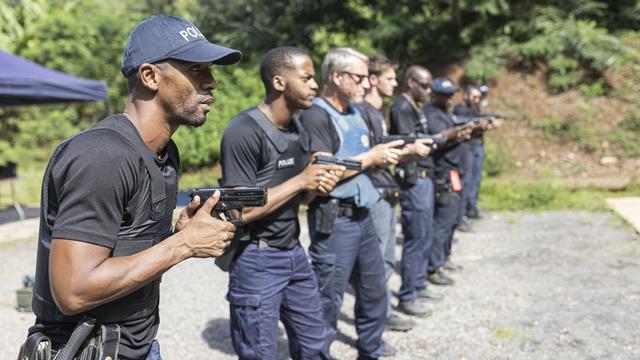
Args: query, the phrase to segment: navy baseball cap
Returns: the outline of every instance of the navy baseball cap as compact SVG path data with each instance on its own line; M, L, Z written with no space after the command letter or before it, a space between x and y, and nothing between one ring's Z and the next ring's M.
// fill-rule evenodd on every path
M164 15L157 15L144 20L131 31L127 41L122 59L121 70L126 78L144 63L153 63L161 60L172 59L194 62L212 62L219 65L229 65L237 62L243 57L239 51L210 43L198 29L189 21L180 17Z
M432 92L445 95L452 95L459 90L453 83L453 82L446 78L439 77L434 79L431 86Z

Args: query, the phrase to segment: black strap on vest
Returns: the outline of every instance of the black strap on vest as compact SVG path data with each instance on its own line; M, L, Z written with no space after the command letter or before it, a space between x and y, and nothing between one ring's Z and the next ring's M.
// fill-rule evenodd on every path
M151 156L148 156L149 150L137 130L124 115L114 115L107 118L90 129L107 129L115 131L127 139L136 149L143 161L146 169L149 174L151 195L151 219L158 220L163 217L165 206L166 197L164 179L160 170Z
M265 133L270 141L274 146L278 153L282 153L286 151L288 147L288 140L283 136L275 125L256 107L247 111L247 115L251 117L261 128ZM309 151L309 143L298 118L293 118L293 122L297 129L302 147L304 151Z

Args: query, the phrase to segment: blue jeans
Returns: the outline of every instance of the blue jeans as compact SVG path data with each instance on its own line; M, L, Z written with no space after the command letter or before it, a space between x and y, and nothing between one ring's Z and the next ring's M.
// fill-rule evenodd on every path
M329 359L329 353L323 351L327 327L323 317L322 306L315 276L303 248L299 245L290 250L259 246L250 243L236 260L230 269L229 276L229 288L227 299L230 303L230 324L233 347L240 359L275 359L276 353L278 319L283 322L288 335L290 356L294 359Z
M388 282L395 269L395 253L396 235L395 231L396 225L396 220L395 207L381 197L371 210L372 219L375 227L384 264L384 271L387 294L388 304L387 312L386 316L389 317L392 313L391 299L392 295L389 287Z
M370 215L351 218L344 216L337 217L330 235L322 234L314 229L316 210L312 206L308 213L309 232L311 240L309 255L317 275L325 319L328 324L328 333L325 338L327 351L337 335L337 321L347 284L350 283L355 292L355 325L358 338L356 345L360 358L377 358L383 355L384 347L382 335L386 321L386 315L388 307L384 273L384 266L373 221Z
M162 360L162 358L160 352L160 348L159 343L157 340L153 340L150 351L149 352L145 360Z

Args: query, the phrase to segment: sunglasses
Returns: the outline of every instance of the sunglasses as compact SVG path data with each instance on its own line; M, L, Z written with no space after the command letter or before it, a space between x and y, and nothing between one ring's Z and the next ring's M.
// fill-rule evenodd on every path
M414 82L419 85L422 89L426 90L430 88L431 87L431 83L425 82L421 82L414 79L412 79L413 81Z
M355 83L359 85L360 84L366 79L370 76L367 75L357 74L346 71L342 71L341 73L346 74L348 74Z

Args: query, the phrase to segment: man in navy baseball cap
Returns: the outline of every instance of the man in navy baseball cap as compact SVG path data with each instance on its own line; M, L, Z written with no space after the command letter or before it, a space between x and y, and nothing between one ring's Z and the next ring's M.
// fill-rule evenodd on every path
M193 62L209 62L219 65L229 65L237 62L241 59L242 55L239 51L210 43L203 35L194 24L185 19L179 17L166 15L151 16L136 26L129 35L122 59L121 71L126 78L135 71L144 63L152 63L167 59L172 59Z
M440 77L433 80L432 85L432 92L435 93L445 95L452 95L456 93L459 89L454 85L452 81L446 78Z
M171 136L183 125L198 126L203 124L214 100L213 91L218 87L210 67L214 64L230 64L240 60L241 52L209 43L193 24L181 18L161 15L144 20L130 34L122 60L122 73L127 77L128 95L124 112L110 116L92 127L64 141L55 151L44 175L45 194L56 194L51 197L44 196L40 214L43 226L40 230L34 291L33 309L37 319L29 331L30 337L22 347L20 358L29 357L34 346L43 358L93 358L92 354L101 353L101 359L132 359L161 360L159 344L155 339L159 324L160 277L175 265L190 258L212 258L222 255L236 232L234 224L210 215L219 198L219 191L201 203L198 195L182 210L178 220L172 221L178 187L179 151Z

